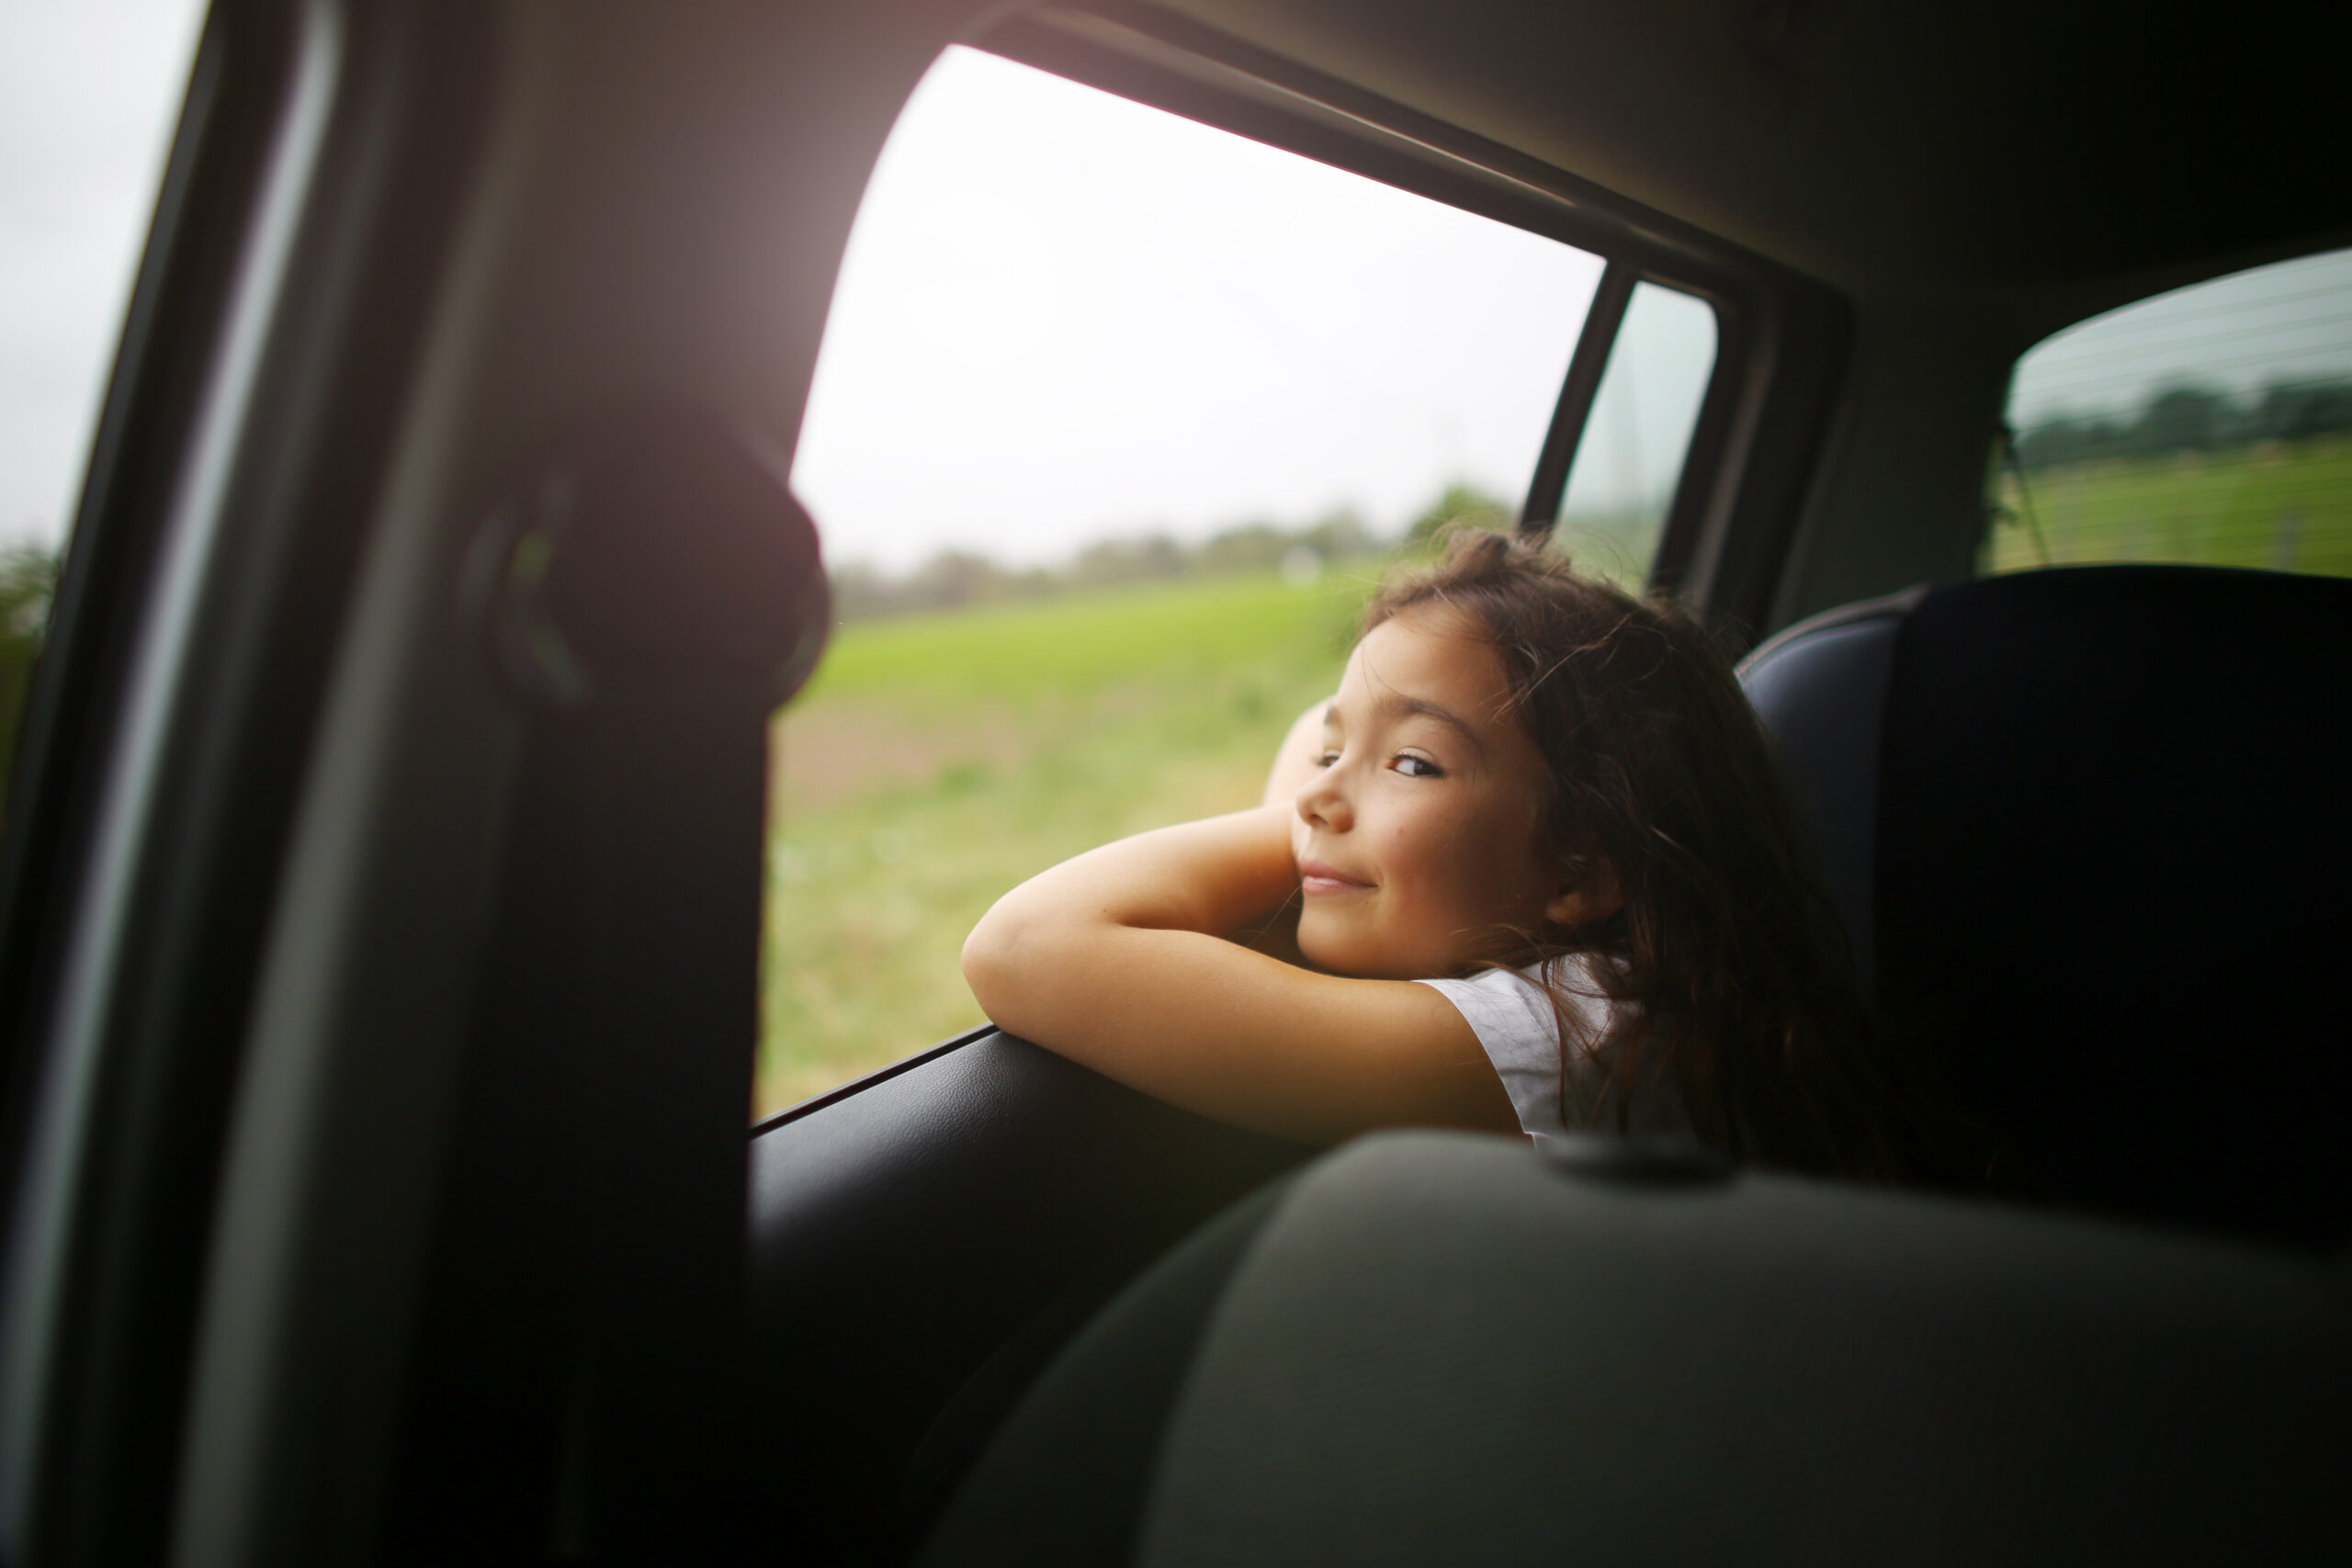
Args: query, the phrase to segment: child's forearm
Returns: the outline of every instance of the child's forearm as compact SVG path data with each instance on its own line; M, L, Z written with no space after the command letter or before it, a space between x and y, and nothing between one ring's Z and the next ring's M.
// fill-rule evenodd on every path
M1223 937L1264 925L1298 892L1286 807L1263 807L1135 836L1092 851L1042 873L1001 897L975 928L964 947L964 969L976 997L991 1018L1011 1028L1055 998L1072 997L1086 988L1082 972L1111 952L1107 939L1120 931L1188 931Z
M973 931L967 953L1016 934L1021 928L1041 923L1108 923L1140 929L1189 931L1223 935L1267 917L1297 891L1298 878L1291 850L1288 809L1262 807L1136 835L1089 852L1035 876L1001 897Z
M1007 894L974 930L964 949L965 976L989 1017L1002 1029L1183 1108L1283 1135L1327 1141L1370 1126L1428 1123L1511 1130L1517 1121L1497 1075L1461 1014L1438 991L1408 982L1341 978L1282 962L1263 939L1245 946L1227 939L1285 904L1297 890L1286 807L1264 807L1124 840L1056 867Z

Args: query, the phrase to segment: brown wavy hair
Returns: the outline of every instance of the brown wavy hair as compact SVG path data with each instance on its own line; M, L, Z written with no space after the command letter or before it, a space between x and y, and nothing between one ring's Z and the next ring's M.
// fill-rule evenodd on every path
M1884 1181L1918 1176L1923 1160L1917 1122L1871 1031L1838 919L1804 866L1762 726L1726 660L1689 615L1665 598L1639 600L1575 571L1566 558L1538 542L1478 529L1452 533L1442 559L1393 575L1366 607L1363 630L1419 606L1447 606L1481 626L1503 662L1515 716L1545 759L1551 785L1543 825L1545 851L1574 872L1604 861L1623 893L1622 908L1589 926L1523 931L1514 967L1585 952L1591 981L1612 1004L1607 1039L1580 1038L1579 1010L1555 987L1564 1057L1589 1053L1608 1077L1596 1116L1627 1126L1637 1100L1670 1083L1699 1137L1738 1156L1798 1170Z

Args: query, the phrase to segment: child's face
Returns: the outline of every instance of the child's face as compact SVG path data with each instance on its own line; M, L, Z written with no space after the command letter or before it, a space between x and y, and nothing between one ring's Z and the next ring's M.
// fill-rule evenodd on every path
M1492 646L1456 611L1419 607L1378 625L1357 645L1326 718L1321 771L1298 792L1292 837L1305 895L1297 938L1304 956L1326 970L1359 977L1437 977L1508 949L1508 931L1575 919L1573 895L1539 843L1547 773L1542 757L1510 710L1505 671Z

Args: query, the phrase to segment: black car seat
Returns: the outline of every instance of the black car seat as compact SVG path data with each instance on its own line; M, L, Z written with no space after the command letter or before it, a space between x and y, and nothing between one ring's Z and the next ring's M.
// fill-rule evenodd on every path
M2327 991L2344 936L2346 658L2352 586L2247 574L2132 569L2016 578L1906 596L1814 620L1761 649L1747 667L1885 1005L1943 1051L1996 1183L2043 1203L2190 1222L2160 1226L1729 1171L1696 1154L1612 1139L1566 1140L1543 1156L1503 1139L1415 1133L1363 1139L1227 1213L1124 1292L1040 1379L974 1470L919 1560L928 1568L1020 1563L1804 1562L2342 1560L2352 1551L2352 1299L2341 1251L2201 1233L2222 1229L2307 1242L2342 1233L2342 1030Z
M2290 1239L2336 1242L2352 1227L2352 1023L2344 987L2352 908L2352 581L2198 568L2124 567L2055 570L1981 581L1849 607L1793 626L1749 657L1742 678L1778 745L1820 863L1897 1044L1926 1052L1962 1122L1966 1179L2014 1197Z

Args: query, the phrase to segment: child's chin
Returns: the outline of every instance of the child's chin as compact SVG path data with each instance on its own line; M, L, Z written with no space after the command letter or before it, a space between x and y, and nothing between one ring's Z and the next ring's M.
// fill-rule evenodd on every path
M1297 938L1300 953L1317 969L1334 976L1355 978L1390 978L1413 977L1397 974L1389 954L1373 950L1369 944L1326 933L1319 942L1303 922Z
M1315 968L1329 974L1353 977L1354 972L1350 962L1354 956L1350 944L1323 934L1320 938L1311 930L1307 921L1303 919L1296 938L1299 953Z

